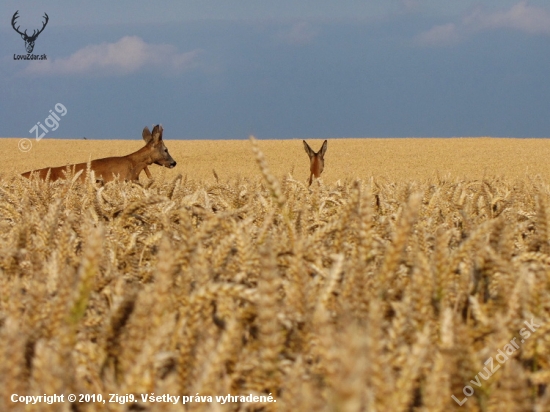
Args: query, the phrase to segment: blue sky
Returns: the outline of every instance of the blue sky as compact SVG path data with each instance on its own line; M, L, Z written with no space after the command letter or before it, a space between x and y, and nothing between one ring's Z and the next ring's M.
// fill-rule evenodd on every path
M118 138L139 139L143 126L162 122L168 139L244 139L251 133L260 138L423 137L479 136L542 137L550 136L550 5L547 1L497 0L380 0L366 1L286 0L116 1L79 2L65 0L57 1L2 1L0 32L0 136L33 138L32 127L45 120L60 102L68 112L47 132L46 138ZM44 11L49 15L49 23L36 40L33 54L47 54L47 61L16 61L13 56L26 54L23 40L10 25L16 9L20 14L16 24L30 33L42 25Z

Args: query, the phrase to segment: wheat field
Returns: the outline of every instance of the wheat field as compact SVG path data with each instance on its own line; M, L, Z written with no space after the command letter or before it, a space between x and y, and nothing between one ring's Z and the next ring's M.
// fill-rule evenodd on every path
M326 183L360 178L364 180L372 176L393 181L421 180L447 174L460 178L471 179L481 179L485 176L506 176L512 178L527 175L550 175L550 142L545 139L471 138L430 139L400 138L396 139L328 139L328 148L323 179ZM180 174L194 180L213 182L213 168L222 181L238 177L253 177L258 175L258 169L248 140L192 141L170 140L170 131L165 129L165 142L171 154L178 163L175 169L169 170L153 165L150 170L156 175L164 174L168 178L173 178ZM97 158L126 155L143 147L143 140L66 140L44 139L38 142L32 139L32 148L28 153L18 150L18 138L4 138L0 159L0 173L20 173L33 169L84 162ZM309 165L301 140L260 140L259 143L273 174L279 178L290 173L304 183L309 175ZM306 139L316 152L321 146L323 139Z
M544 161L550 147L545 140L487 139L362 139L329 140L324 176L307 187L308 163L300 141L165 142L178 166L171 171L152 165L153 180L142 177L141 184L114 182L102 186L70 179L50 183L22 178L17 174L33 168L62 165L104 156L126 154L143 146L141 142L39 141L27 154L17 151L17 139L6 139L0 165L0 411L550 411L550 171ZM63 402L27 404L23 403L27 396L63 395ZM316 151L323 140L307 140Z

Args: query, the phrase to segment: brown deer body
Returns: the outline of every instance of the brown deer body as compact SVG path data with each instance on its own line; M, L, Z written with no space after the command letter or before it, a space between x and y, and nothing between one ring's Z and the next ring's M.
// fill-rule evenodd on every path
M128 155L119 157L111 157L93 160L91 162L91 168L94 172L96 180L104 181L105 183L113 180L118 176L120 180L127 181L138 181L140 172L144 170L148 177L152 178L147 166L154 163L165 167L172 168L176 166L176 163L169 153L163 142L162 137L163 130L162 126L158 125L153 128L152 135L147 127L144 128L142 136L146 143L144 147L137 151ZM52 181L65 178L66 173L76 173L83 171L80 176L80 180L84 181L86 175L87 163L74 164L74 165L55 167L49 167L24 173L21 176L29 178L36 173L40 178L45 180L49 171L49 179Z
M313 175L315 178L319 178L324 168L324 156L326 152L327 148L327 140L325 140L321 148L317 153L313 151L309 145L303 140L305 150L309 157L310 161L310 170L309 185L313 184L312 183Z

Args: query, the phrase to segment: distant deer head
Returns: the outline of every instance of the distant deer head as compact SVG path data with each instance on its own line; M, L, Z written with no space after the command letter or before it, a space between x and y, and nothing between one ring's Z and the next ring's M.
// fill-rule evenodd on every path
M48 14L44 13L45 23L44 21L43 26L39 31L33 30L33 34L30 36L27 35L27 29L25 32L21 32L19 29L20 26L16 27L15 28L16 20L18 17L18 11L16 11L12 18L12 26L17 33L19 33L25 42L25 46L27 53L32 53L34 48L35 41L39 34L43 31L47 24L49 20Z
M305 150L309 157L310 161L310 172L311 172L309 180L309 185L311 185L313 176L315 176L315 178L319 178L324 168L324 156L326 152L327 148L327 140L325 140L321 148L317 153L313 151L309 145L303 140Z

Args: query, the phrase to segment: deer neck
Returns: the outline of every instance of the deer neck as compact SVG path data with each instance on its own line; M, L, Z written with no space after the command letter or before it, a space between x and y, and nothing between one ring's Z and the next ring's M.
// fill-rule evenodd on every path
M317 178L320 176L321 162L322 161L318 156L314 156L312 160L310 170L313 175Z
M131 154L127 155L127 157L132 163L137 171L140 172L147 166L152 164L154 162L152 154L153 148L147 145L139 150Z

